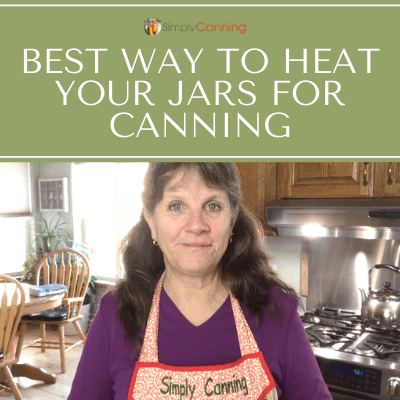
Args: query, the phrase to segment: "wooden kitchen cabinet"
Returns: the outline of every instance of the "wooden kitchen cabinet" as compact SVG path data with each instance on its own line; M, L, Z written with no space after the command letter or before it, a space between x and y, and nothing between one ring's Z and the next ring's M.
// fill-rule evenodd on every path
M277 198L367 198L373 196L374 186L374 163L352 162L289 162L287 163L278 163L277 178Z
M276 235L276 230L268 225L266 214L266 207L269 202L279 199L292 198L363 198L400 197L400 163L379 162L375 163L351 162L323 162L319 163L313 162L309 163L305 162L294 163L290 162L275 163L251 162L237 163L241 180L242 192L245 205L256 214L262 224L267 235Z
M248 209L256 215L262 224L266 235L276 235L276 230L267 224L266 215L266 205L270 202L276 199L276 178L277 170L276 163L272 163L268 162L264 163L260 162L240 162L235 164L237 165L239 172L244 203Z
M375 163L375 172L374 193L374 197L400 197L400 162L383 162L381 163Z

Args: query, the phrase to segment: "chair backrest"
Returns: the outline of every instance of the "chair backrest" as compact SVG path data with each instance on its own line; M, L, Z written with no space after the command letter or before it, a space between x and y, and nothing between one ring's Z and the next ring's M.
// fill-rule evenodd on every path
M25 305L25 293L21 284L14 279L6 275L0 275L0 348L3 352L3 359L6 359L13 343L14 339Z
M67 286L67 293L65 298L82 298L82 300L76 302L69 311L68 318L73 317L74 314L79 315L90 280L90 272L88 260L83 254L71 249L61 249L48 254L39 262L36 272L35 284L39 286L41 277L42 277L44 284L58 283Z

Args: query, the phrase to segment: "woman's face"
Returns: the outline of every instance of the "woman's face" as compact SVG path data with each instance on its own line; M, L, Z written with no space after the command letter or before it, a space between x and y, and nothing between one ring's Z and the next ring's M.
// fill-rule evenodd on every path
M228 196L223 190L207 187L199 175L195 172L184 174L178 171L166 187L162 199L157 205L153 215L145 214L153 236L157 241L163 253L166 268L182 274L205 274L214 272L227 247L231 232L233 219Z

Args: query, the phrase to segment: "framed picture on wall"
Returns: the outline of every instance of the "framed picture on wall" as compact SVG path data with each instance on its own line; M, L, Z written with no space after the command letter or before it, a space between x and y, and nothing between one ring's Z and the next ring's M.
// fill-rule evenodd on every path
M61 211L68 212L68 178L54 178L50 179L38 179L39 189L39 197L40 211Z

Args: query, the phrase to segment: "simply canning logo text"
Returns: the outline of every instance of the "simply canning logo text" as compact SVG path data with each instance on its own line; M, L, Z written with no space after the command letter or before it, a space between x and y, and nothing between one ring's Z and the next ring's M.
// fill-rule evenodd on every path
M212 33L210 32L219 33L237 33L242 34L246 33L246 24L235 24L231 23L219 24L211 24L203 22L198 22L195 24L186 23L188 24L173 24L165 21L162 25L162 31L169 32L192 33L196 31L204 33L205 32Z
M191 33L195 32L218 33L237 33L242 34L246 33L246 25L244 24L224 23L226 24L211 24L203 22L198 22L194 24L189 23L185 24L176 24L167 22L161 23L161 20L157 18L149 18L144 21L143 27L146 34L150 36L157 36L161 31L168 32Z

